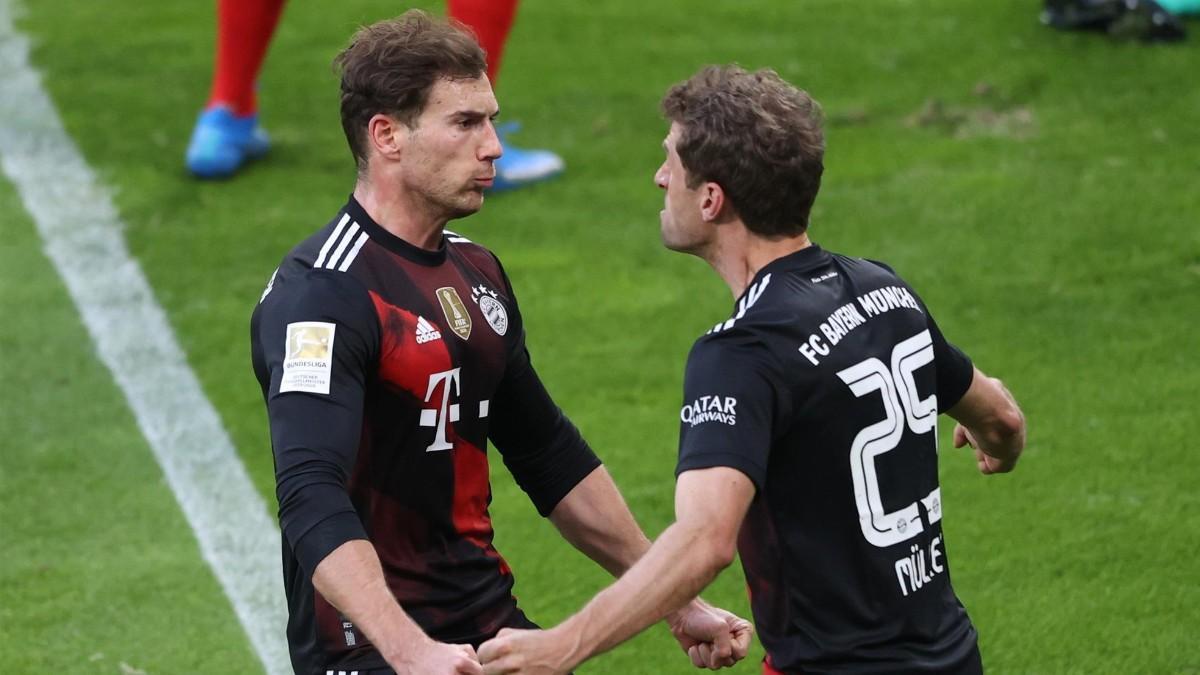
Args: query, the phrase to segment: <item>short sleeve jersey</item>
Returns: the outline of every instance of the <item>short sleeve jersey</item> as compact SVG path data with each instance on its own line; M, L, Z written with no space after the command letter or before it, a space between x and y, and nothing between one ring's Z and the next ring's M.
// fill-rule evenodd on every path
M289 252L272 277L252 317L252 359L267 405L275 464L292 661L297 674L387 667L359 629L316 592L310 580L315 568L332 550L353 539L369 539L379 555L388 586L406 612L435 640L476 644L497 631L516 611L510 570L493 545L487 442L490 438L518 482L544 516L599 463L578 432L547 394L529 360L518 303L504 270L492 252L448 231L437 251L414 247L381 228L353 198L327 226Z
M751 479L758 490L739 534L739 550L748 582L757 629L774 667L784 672L953 672L975 649L975 631L952 589L941 525L942 510L937 473L937 416L964 396L974 374L970 359L944 339L928 310L913 290L883 264L832 254L813 245L764 266L736 304L735 315L696 341L687 361L678 472L718 466L737 468Z

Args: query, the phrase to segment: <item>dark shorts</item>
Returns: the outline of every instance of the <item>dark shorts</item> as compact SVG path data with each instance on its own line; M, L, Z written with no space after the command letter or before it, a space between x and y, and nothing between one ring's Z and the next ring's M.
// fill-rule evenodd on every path
M944 671L945 675L984 675L980 652L976 643L966 658L962 660L958 668L950 671ZM797 670L783 671L776 669L772 666L768 657L764 658L762 671L764 675L804 675L804 671Z
M536 629L541 627L528 619L518 607L504 622L500 628ZM327 670L325 675L396 675L391 668L365 670L341 669ZM472 647L477 650L481 644L495 635L493 634L476 641L471 642Z

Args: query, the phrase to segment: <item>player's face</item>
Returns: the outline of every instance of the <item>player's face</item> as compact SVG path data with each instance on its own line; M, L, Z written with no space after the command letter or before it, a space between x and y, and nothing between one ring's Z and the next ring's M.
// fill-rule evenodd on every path
M665 190L664 207L660 214L661 234L664 245L672 250L695 253L707 243L711 229L701 218L699 189L688 189L686 173L676 149L676 144L681 132L680 125L673 123L663 145L667 157L654 175L657 186Z
M406 188L421 196L432 206L450 218L462 217L478 211L482 207L484 190L492 185L495 175L494 162L501 154L501 147L493 122L498 112L498 105L489 82L485 77L466 80L439 79L431 88L426 107L410 131L402 153L403 179Z

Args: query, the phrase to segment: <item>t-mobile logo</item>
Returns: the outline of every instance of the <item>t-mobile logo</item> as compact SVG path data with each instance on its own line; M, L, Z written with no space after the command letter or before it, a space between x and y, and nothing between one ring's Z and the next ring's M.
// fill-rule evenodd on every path
M429 380L425 402L429 403L439 385L443 383L440 407L421 410L420 425L424 427L436 427L436 434L433 442L426 448L427 452L439 451L453 449L453 444L447 441L446 432L447 416L450 422L457 422L460 418L460 407L459 403L449 404L451 384L454 388L454 393L456 397L460 394L459 380L460 367L452 370L431 374Z
M454 423L459 422L461 415L460 403L450 403L452 385L455 397L460 396L460 367L454 369L430 375L425 402L430 403L436 392L439 384L443 385L439 407L422 409L419 424L423 427L436 427L435 440L426 448L427 452L449 450L453 448L453 443L448 442L446 430L447 421ZM480 400L478 407L478 418L482 420L488 418L489 408L489 400Z

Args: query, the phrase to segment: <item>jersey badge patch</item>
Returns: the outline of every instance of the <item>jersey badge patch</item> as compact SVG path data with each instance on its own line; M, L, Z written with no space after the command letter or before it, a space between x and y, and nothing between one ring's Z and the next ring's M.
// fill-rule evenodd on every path
M691 403L683 406L680 416L682 422L688 424L693 428L707 422L718 422L732 426L736 425L736 410L737 400L733 397L701 396Z
M330 394L332 362L336 324L321 322L294 322L287 325L283 372L279 392L300 392Z
M498 299L498 293L481 284L472 288L472 298L478 305L482 314L489 325L498 335L502 336L506 334L509 323L507 312L504 306Z
M466 307L454 287L443 287L436 290L436 294L449 326L461 339L467 340L471 334L472 322Z
M432 324L423 317L418 316L415 337L416 343L420 345L443 338L439 330Z

